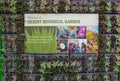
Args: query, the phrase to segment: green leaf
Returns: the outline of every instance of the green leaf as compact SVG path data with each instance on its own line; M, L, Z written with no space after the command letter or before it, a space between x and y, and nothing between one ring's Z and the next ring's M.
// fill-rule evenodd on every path
M79 67L78 70L78 72L81 72L82 71L82 67Z
M78 66L81 66L81 62L76 62L77 67Z
M57 62L53 62L52 66L54 67L58 66L58 60Z
M62 65L63 67L63 62L61 62L57 65L61 67Z
M108 28L109 27L111 26L111 22L109 20L107 23Z
M91 61L94 59L91 57L91 56L87 59Z
M116 36L118 41L120 41L120 35L118 35Z
M111 43L109 42L108 42L106 44L109 48Z
M76 66L76 62L72 62L71 65L72 66Z
M107 32L111 32L111 28L107 28Z
M92 12L96 11L95 10L95 7L91 7L90 10Z
M65 8L66 12L67 11L70 9L70 5L66 5Z
M15 7L15 6L17 2L16 0L11 0L10 3L11 1L10 6Z
M116 61L117 66L120 66L120 61Z
M65 9L66 11L70 10L70 4L71 4L70 0L66 0L66 4Z
M29 9L32 13L34 10L34 0L30 0L29 5L30 9Z
M65 67L69 67L69 63L65 62Z
M40 81L45 81L45 78L42 76L41 75Z
M81 81L81 76L79 74L77 77L77 81Z
M105 59L108 60L109 60L110 57L105 55Z
M108 79L109 77L106 73L104 76L104 79Z
M65 80L66 81L68 80L68 77L64 76Z
M54 6L56 7L53 7L53 11L57 13L58 11L58 6Z
M30 0L29 4L31 8L32 6L33 8L34 2L33 0Z
M110 66L110 63L107 59L105 62L105 67L106 65L105 69L107 72L109 68L107 67Z
M109 70L109 68L107 67L105 67L105 71L108 72Z
M89 66L93 66L91 65L94 63L90 62L86 64Z
M120 55L116 55L117 60L120 61Z
M58 4L58 0L54 0L53 3L54 4Z
M92 81L93 79L91 74L89 75L88 76L89 80L91 80Z
M43 6L47 5L47 4L46 0L42 0L41 3L41 5L45 5Z
M109 13L111 10L111 2L107 2L107 4L106 8Z
M114 66L114 71L117 72L119 71L119 69L117 65L115 68Z
M16 76L13 76L13 81L16 81L17 80Z
M41 67L46 68L46 62L44 61L41 65Z
M105 79L105 81L111 81L109 79Z
M51 67L51 62L47 62L49 63L46 63L48 68L50 69Z
M120 26L120 16L117 16L117 25Z
M16 13L17 12L17 8L15 6L11 8L10 9L10 10L12 13Z
M105 49L107 50L105 51L110 52L110 49L108 48Z

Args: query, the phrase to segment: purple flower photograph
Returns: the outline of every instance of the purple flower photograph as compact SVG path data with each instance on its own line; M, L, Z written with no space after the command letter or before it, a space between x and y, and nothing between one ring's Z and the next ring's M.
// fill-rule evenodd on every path
M86 28L88 27L84 26L80 26L78 27L77 28L77 38L86 38Z

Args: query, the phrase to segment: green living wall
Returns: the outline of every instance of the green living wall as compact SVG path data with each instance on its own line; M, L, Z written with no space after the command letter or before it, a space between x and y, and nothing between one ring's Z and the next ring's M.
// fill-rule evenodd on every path
M0 81L2 81L2 20L0 18Z

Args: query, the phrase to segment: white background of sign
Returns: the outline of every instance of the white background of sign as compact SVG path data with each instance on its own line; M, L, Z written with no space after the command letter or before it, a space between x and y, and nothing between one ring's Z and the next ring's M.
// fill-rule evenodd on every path
M64 26L62 25L67 26L98 26L98 21L99 23L98 19L99 20L98 14L26 14L24 15L25 19L25 26ZM27 22L29 20L64 20L62 21L67 20L80 20L80 23L66 23L62 24L58 23L60 24L52 23L48 24L42 23L35 24L31 24Z

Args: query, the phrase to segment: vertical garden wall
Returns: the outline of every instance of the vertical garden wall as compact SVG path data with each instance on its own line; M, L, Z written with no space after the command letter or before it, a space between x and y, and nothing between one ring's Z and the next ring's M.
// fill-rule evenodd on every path
M1 14L0 17L0 81L2 81L2 73L3 75L2 70L2 65L3 67L2 62L2 31L3 23L1 18Z
M56 81L120 81L120 4L119 0L0 0L0 81ZM91 29L91 27L87 27L86 24L84 26L76 27L70 26L72 27L60 26L56 27L58 33L54 34L54 30L49 29L53 32L51 33L45 28L33 29L29 27L25 28L25 14L42 14L44 18L46 13L47 14L99 14L99 27L94 27L94 29ZM53 42L56 41L56 46L52 47L52 45L36 44L35 45L26 43L28 38L32 35L36 35L40 36L44 34L47 36L53 34L57 36ZM75 52L68 50L72 45L80 42L84 42L80 46L87 49L82 50ZM81 41L75 40L77 41L69 40L69 38L75 39L81 39ZM99 28L98 29L97 35L95 29ZM68 39L66 40L60 40L62 39ZM89 40L87 43L85 40ZM46 49L47 46L50 49ZM91 32L90 30L95 30ZM43 49L40 49L40 45L41 47ZM67 34L70 33L70 36ZM98 39L96 38L93 37L98 37ZM85 46L86 43L88 44ZM95 42L98 41L98 45L97 42ZM69 48L66 47L69 46Z

